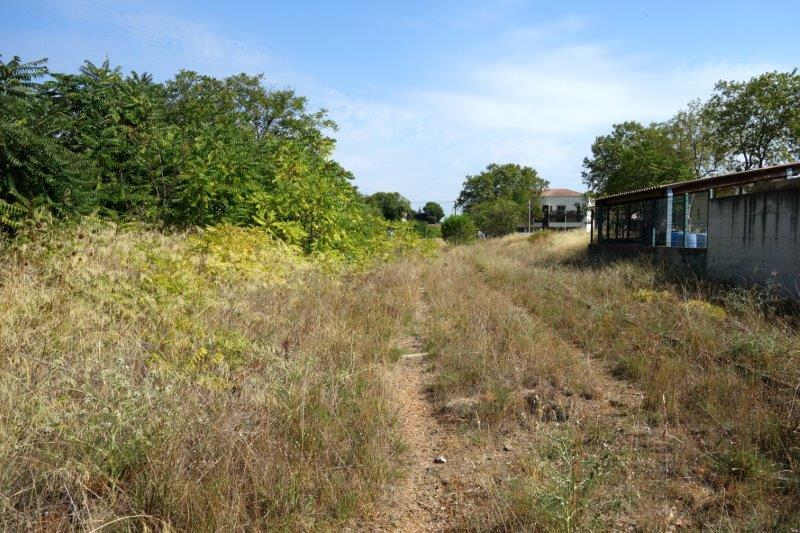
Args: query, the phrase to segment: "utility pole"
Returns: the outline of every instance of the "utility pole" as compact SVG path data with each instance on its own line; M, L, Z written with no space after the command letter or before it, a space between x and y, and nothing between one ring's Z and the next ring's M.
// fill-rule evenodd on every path
M528 207L528 233L531 233L532 229L532 204L530 199L529 198Z

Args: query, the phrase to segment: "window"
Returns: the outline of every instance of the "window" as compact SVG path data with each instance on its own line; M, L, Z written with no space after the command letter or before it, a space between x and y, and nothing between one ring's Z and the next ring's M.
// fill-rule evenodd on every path
M667 234L667 198L659 198L652 201L652 222L650 239L651 245L654 239L656 246L665 246Z
M675 194L672 198L672 226L669 233L671 247L683 247L684 237L685 214L684 195L682 194Z
M644 222L643 202L634 202L627 205L626 220L627 218L626 239L634 241L639 241L642 239L642 235Z
M695 193L676 194L671 198L664 197L600 207L598 213L598 239L604 241L625 241L646 246L663 246L668 245L678 248L706 248L707 242L709 198L708 190ZM672 210L672 225L668 228L667 221L668 208Z
M708 212L708 191L703 191L689 194L689 201L688 224L686 230L686 247L691 248L707 248Z

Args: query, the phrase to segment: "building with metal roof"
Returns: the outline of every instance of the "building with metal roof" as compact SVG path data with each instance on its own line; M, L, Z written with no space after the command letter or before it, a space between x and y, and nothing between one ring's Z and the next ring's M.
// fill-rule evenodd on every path
M688 264L711 277L741 282L775 283L800 298L800 235L798 231L800 210L800 161L787 164L644 188L600 197L595 200L591 239L593 249L624 251L650 251L672 262Z

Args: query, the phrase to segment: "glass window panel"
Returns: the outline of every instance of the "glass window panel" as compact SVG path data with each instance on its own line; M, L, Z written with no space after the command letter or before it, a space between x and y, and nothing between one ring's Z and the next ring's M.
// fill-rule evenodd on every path
M689 194L689 223L687 228L686 241L686 246L690 248L707 248L708 214L708 191Z
M655 228L656 246L666 246L667 226L667 198L660 198L653 201L653 227Z
M642 239L642 231L644 220L643 202L635 202L630 205L630 211L628 233L628 240L641 241Z
M685 199L683 194L675 194L672 199L672 225L670 233L671 243L671 247L684 247L684 242L685 209L684 204Z
M618 237L617 223L619 210L618 206L615 205L608 209L608 238L611 240L616 240Z

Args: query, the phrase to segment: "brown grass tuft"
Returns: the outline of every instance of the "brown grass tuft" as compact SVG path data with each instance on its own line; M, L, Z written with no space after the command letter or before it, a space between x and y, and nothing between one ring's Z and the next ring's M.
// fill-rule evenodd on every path
M115 530L167 529L193 531L327 529L357 513L396 472L399 438L394 431L394 409L385 395L382 366L393 336L409 321L414 305L414 265L381 266L370 271L334 277L319 271L299 255L255 231L228 228L202 234L164 235L144 229L122 229L106 224L89 222L7 247L0 262L0 441L0 530L88 530L112 523Z

